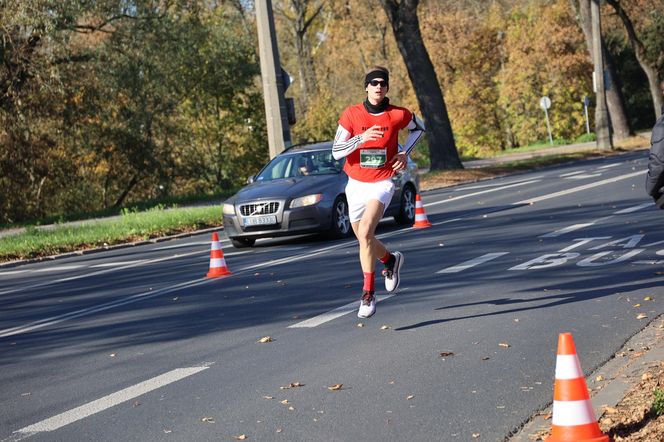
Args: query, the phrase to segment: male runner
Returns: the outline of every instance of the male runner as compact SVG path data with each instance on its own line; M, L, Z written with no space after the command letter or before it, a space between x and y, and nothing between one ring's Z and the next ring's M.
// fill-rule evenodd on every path
M385 67L375 66L367 71L364 82L367 98L364 102L345 109L341 115L332 150L335 159L346 158L344 169L349 178L346 190L351 225L359 243L359 256L364 277L363 292L357 317L367 318L375 314L375 260L379 258L385 267L382 273L385 278L385 287L388 292L395 292L400 282L400 271L404 261L404 255L397 251L390 253L375 236L375 229L391 200L394 190L393 175L407 166L407 157L424 131L424 123L407 109L391 105L386 95L389 90L389 72ZM407 141L400 151L398 141L398 132L405 127L409 130Z

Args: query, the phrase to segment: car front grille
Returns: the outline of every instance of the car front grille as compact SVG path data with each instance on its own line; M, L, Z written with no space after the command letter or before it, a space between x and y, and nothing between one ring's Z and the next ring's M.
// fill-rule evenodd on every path
M269 202L255 203L243 205L240 206L240 213L244 216L264 215L271 214L276 214L279 209L279 202L273 202Z

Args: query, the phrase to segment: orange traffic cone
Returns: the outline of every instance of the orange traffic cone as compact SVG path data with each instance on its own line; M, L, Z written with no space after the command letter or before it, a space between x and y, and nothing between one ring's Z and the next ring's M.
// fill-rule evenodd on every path
M227 268L218 235L215 231L212 235L212 239L210 261L210 266L209 271L207 274L207 278L221 277L233 274Z
M415 228L425 228L433 226L428 220L427 216L426 216L424 208L419 193L415 195L416 197L415 221L412 227Z
M582 372L571 333L561 333L559 336L555 375L553 411L551 436L545 442L608 442L610 438L602 433L597 422L590 399L584 376Z

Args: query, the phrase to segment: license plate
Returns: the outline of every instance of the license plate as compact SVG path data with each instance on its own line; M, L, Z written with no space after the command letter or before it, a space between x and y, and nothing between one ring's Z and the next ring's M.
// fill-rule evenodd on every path
M260 216L248 217L244 218L244 225L247 226L271 225L277 223L276 215L263 215L265 216Z

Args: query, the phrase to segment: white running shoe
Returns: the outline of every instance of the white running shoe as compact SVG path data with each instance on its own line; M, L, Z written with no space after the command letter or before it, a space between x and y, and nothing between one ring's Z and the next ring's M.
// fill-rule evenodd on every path
M375 304L375 295L371 292L365 291L362 296L359 309L357 316L360 318L369 318L374 314L376 309Z
M392 267L387 267L382 270L382 274L385 278L385 287L388 292L394 292L398 288L400 280L400 271L404 261L404 256L401 252L395 251L391 253L395 257L394 263Z

